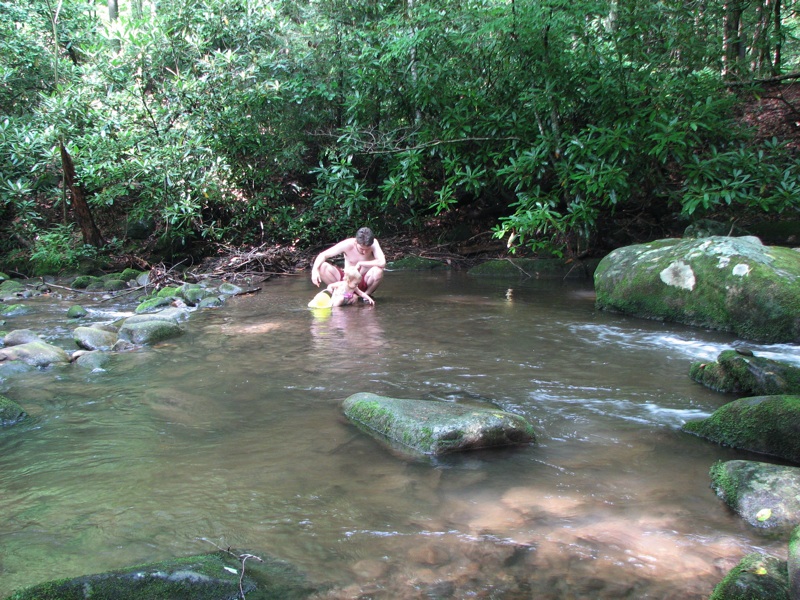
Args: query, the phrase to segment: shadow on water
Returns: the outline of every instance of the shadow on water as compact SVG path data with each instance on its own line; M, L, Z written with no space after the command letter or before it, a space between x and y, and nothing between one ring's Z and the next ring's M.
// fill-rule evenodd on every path
M785 556L784 544L759 536L726 509L709 488L708 469L716 461L744 456L679 432L682 422L705 416L730 399L689 381L689 366L739 342L728 335L596 312L590 284L475 279L462 274L390 273L376 297L377 304L314 312L305 307L316 291L305 278L269 281L258 296L233 298L223 309L194 313L183 337L140 352L115 355L101 373L73 368L25 374L7 380L2 391L22 404L34 418L33 425L7 430L0 441L0 597L23 585L215 549L211 544L262 551L290 561L330 588L324 598L705 598L727 570L754 547ZM452 402L491 403L529 418L539 434L538 446L418 460L391 451L347 422L341 414L340 401L358 391ZM748 345L754 349L797 360L797 347Z

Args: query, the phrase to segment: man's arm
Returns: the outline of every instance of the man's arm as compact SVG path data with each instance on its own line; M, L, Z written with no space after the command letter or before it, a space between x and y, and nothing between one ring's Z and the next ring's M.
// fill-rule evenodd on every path
M314 285L319 286L321 280L319 270L320 266L327 260L344 253L348 247L351 240L347 239L342 241L322 252L316 257L312 267L311 280Z
M363 267L370 268L374 267L385 268L386 264L385 256L377 239L375 239L371 248L373 255L373 259L369 261L359 261L356 265L357 268Z

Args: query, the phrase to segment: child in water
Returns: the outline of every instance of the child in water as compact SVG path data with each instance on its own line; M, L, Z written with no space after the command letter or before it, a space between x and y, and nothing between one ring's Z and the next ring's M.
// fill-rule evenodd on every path
M326 291L330 293L332 298L331 301L333 307L354 304L359 297L372 305L376 304L372 298L359 288L362 278L360 272L355 267L349 266L344 269L344 276L342 280L328 285Z

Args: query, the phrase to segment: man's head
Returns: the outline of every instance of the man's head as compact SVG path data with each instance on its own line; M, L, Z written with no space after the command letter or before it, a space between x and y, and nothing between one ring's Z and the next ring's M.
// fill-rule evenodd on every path
M371 229L367 227L362 227L357 231L355 239L356 239L356 243L367 248L372 246L375 238L373 233Z

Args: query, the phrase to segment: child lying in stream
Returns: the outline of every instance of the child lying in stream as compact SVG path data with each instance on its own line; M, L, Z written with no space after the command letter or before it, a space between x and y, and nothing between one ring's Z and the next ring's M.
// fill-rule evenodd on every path
M362 282L362 277L359 271L355 267L349 266L344 269L344 276L342 280L328 285L326 289L321 294L330 294L331 298L330 302L330 306L335 307L354 304L359 297L374 306L374 300L359 287ZM308 305L310 306L313 304L319 307L318 298L320 294Z

